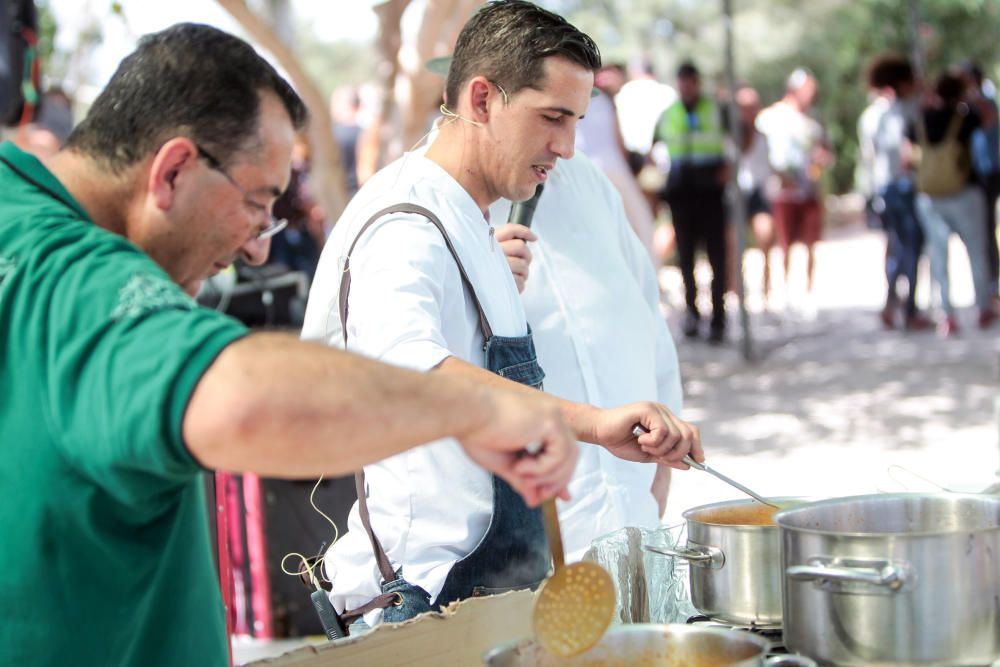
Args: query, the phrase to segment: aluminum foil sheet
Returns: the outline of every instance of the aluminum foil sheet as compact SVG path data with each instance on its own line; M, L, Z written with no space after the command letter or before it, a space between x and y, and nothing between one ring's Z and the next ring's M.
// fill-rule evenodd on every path
M604 566L611 575L616 587L617 599L615 623L683 623L699 612L691 605L688 584L688 565L682 560L646 551L642 547L648 545L663 549L684 545L684 525L651 530L629 527L603 536L595 540L582 558Z

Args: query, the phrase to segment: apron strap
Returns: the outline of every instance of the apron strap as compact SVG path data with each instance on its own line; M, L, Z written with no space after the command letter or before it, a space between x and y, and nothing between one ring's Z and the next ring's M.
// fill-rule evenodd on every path
M365 479L364 470L362 469L355 473L355 483L359 506L360 519L369 537L380 572L385 582L395 581L397 578L385 551L372 528L366 498Z
M384 216L395 213L406 213L420 215L427 218L441 233L448 249L457 264L462 280L477 310L483 335L487 340L493 336L492 330L479 300L460 259L441 221L433 212L419 205L408 203L400 203L382 209L371 216L361 228L348 250L343 268L339 293L339 312L345 348L347 344L347 328L348 302L351 284L350 257L361 236L372 225ZM380 572L385 582L395 581L397 577L386 553L372 527L366 498L364 469L354 474L358 499L360 519L369 537ZM396 594L383 594L357 610L346 611L341 616L346 625L350 618L355 618L372 609L384 608L396 600Z
M384 216L395 213L406 213L420 215L425 217L438 228L442 235L449 251L455 260L464 284L478 312L481 329L485 338L490 339L493 334L485 313L460 259L441 221L433 212L419 205L408 203L400 203L382 209L369 218L360 230L351 245L344 260L344 267L342 273L339 294L339 311L345 348L347 344L347 329L346 324L348 312L348 302L351 284L350 261L351 255L360 238L368 228Z
M350 625L355 620L361 617L368 612L377 609L384 609L390 606L402 604L403 599L401 594L397 592L385 593L378 596L362 606L352 610L346 610L339 616L345 627Z

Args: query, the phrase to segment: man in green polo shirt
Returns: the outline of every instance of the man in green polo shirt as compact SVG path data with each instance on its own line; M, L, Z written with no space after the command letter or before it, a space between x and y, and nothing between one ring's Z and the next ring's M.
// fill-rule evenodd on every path
M222 665L227 659L222 607L209 547L205 500L198 475L205 469L241 470L286 477L342 474L416 444L456 436L474 460L506 478L533 504L566 488L577 450L554 404L444 375L415 374L278 334L252 334L221 314L198 308L191 298L204 278L240 257L252 264L263 262L275 227L269 208L287 185L294 132L305 123L305 107L286 82L243 41L206 26L183 24L147 37L123 63L63 150L44 164L8 143L0 146L0 520L0 665ZM532 441L545 445L537 458L517 455Z

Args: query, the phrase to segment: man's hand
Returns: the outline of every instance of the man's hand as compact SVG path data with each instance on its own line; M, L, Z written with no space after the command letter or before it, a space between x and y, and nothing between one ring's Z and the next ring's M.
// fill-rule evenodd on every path
M639 402L597 412L594 428L595 443L603 446L616 456L628 461L661 463L679 469L689 468L681 460L687 455L700 462L705 460L697 427L676 417L666 406L653 402ZM637 438L632 431L637 423L647 432Z
M575 467L578 453L575 439L563 420L557 405L540 392L535 392L531 395L496 387L484 388L493 404L494 409L490 419L458 438L468 455L478 464L503 478L522 495L529 506L536 506L549 497L557 496L565 500L569 499L567 487ZM528 448L540 447L536 453L528 453Z
M506 257L517 286L519 292L523 292L529 272L529 267L532 256L526 244L537 240L537 236L526 226L515 224L505 224L495 229L494 235L496 240L500 245Z

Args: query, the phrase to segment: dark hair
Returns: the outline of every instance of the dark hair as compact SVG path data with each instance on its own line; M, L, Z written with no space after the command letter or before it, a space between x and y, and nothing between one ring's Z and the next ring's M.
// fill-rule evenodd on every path
M935 87L935 91L940 98L949 106L956 104L960 101L964 93L965 87L965 83L960 74L953 70L942 72L936 81Z
M976 61L970 60L963 60L958 66L954 68L960 72L971 77L972 81L978 86L982 85L984 77L984 73L981 66Z
M697 67L691 61L685 61L678 67L676 75L678 79L696 79L700 78L700 73Z
M891 53L878 56L870 64L867 74L868 85L872 88L891 88L898 93L901 85L914 82L914 71L908 59L900 55Z
M591 38L573 26L562 17L523 0L493 0L477 11L463 28L458 37L446 84L446 97L449 104L456 105L461 87L475 76L483 76L502 87L510 96L525 88L541 89L544 84L544 59L558 55L592 71L601 67L601 58L598 47Z
M287 82L243 40L207 25L180 23L160 32L144 36L135 51L124 59L83 120L67 139L67 147L100 161L113 171L118 172L140 161L173 136L187 136L225 163L241 150L253 149L259 124L260 92L269 90L281 100L295 128L301 130L307 119L307 112L303 102Z

